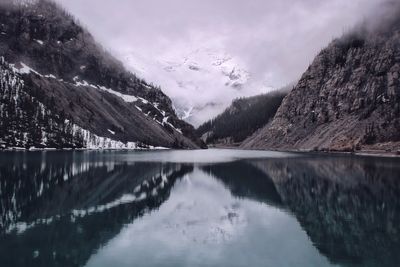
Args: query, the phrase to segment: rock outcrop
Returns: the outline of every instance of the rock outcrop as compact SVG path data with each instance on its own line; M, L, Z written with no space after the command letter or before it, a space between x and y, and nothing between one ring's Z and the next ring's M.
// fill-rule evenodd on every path
M400 13L399 4L389 3L392 15L379 23L365 23L353 31L334 41L326 48L322 50L304 74L298 84L284 100L272 122L259 132L244 142L243 148L325 150L347 151L362 150L390 150L397 151L400 146Z

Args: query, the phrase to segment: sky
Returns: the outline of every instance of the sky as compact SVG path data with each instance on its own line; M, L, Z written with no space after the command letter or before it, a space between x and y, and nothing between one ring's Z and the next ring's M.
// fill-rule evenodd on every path
M200 120L213 116L228 104L234 97L251 95L281 87L299 78L320 50L336 37L340 37L344 33L369 16L383 4L386 0L223 0L57 0L83 24L87 27L101 44L119 58L128 68L149 81L160 85L165 92L182 105L188 101L193 105L200 107L209 105L211 99L224 98L224 104L209 114L205 114ZM169 62L177 63L198 49L211 50L218 54L227 54L235 60L233 64L251 74L252 84L257 84L257 89L252 88L233 91L210 81L214 76L198 74L193 80L195 84L201 84L192 92L184 86L176 86L170 81L164 81L172 76L176 83L181 84L182 78L187 85L188 73L184 72L160 75L160 71ZM203 99L192 101L194 91ZM201 52L200 61L207 61L205 53ZM160 68L154 67L160 63Z

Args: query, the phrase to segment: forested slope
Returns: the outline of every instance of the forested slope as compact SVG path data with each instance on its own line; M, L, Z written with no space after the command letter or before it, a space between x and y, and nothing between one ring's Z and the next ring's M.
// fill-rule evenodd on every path
M241 142L251 135L260 128L267 124L272 119L289 89L285 88L280 90L261 95L245 98L240 98L233 101L230 107L227 108L224 112L213 119L203 124L196 130L198 135L208 144L216 144L221 143L229 145L233 144L237 144Z

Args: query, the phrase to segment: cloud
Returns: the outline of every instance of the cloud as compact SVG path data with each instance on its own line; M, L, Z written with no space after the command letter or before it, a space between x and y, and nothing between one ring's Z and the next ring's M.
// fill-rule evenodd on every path
M298 78L307 67L317 53L333 39L340 36L388 1L385 0L274 0L217 0L120 0L116 1L102 0L56 0L76 16L94 35L103 45L132 67L132 62L125 61L131 53L156 61L183 57L197 48L210 48L220 51L224 51L233 56L240 65L249 71L254 79L273 87L280 87ZM215 92L213 88L204 87L201 93L212 97ZM178 95L181 89L177 88L162 88L169 94ZM255 92L242 90L241 94L248 95ZM232 97L226 97L226 102L230 101ZM208 101L207 96L202 98Z

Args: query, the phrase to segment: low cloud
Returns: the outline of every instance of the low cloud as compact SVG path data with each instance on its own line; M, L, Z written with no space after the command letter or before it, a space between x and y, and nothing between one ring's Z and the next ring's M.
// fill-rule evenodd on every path
M333 39L341 35L386 5L391 0L324 0L254 0L250 1L230 0L170 0L166 1L152 0L141 1L135 0L120 0L116 1L102 0L56 0L76 16L84 25L88 27L97 39L124 62L131 66L135 64L127 61L131 53L156 61L176 60L199 48L209 48L228 53L244 68L249 71L254 79L262 82L265 86L280 87L298 78L311 62L316 54ZM181 88L162 88L169 94L178 95ZM216 88L201 88L203 94L212 96ZM243 89L241 95L252 94ZM227 103L232 99L226 97Z

